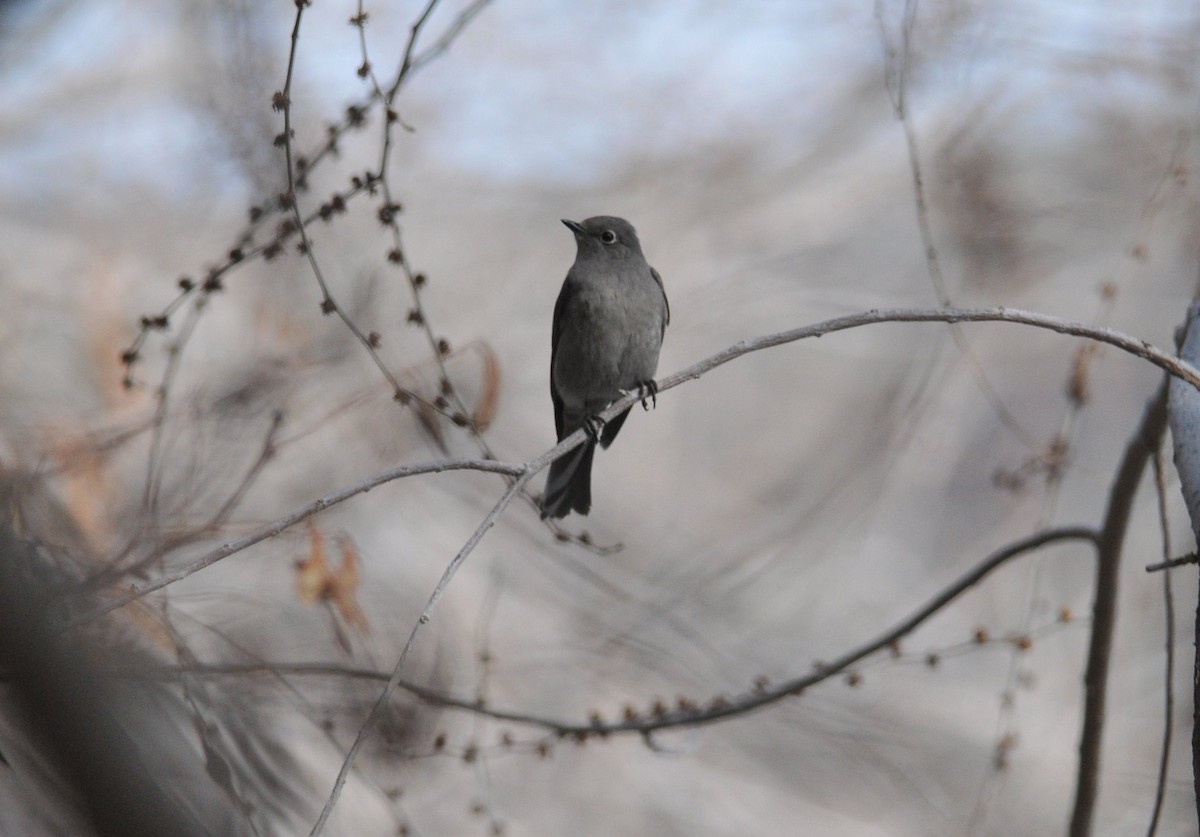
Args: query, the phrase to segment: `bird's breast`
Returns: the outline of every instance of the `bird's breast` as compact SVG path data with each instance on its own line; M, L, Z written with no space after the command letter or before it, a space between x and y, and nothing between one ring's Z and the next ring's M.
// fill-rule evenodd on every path
M647 276L648 289L639 285L627 286L613 282L580 289L572 298L571 310L563 312L563 326L556 349L554 373L555 384L565 403L577 409L599 409L619 397L621 390L628 390L653 377L656 370L662 333L663 309L661 293Z

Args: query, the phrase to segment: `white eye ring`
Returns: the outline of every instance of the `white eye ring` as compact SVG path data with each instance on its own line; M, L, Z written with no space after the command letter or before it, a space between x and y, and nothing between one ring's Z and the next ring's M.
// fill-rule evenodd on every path
M601 241L606 244L613 244L617 242L617 235L611 230L605 230L601 235Z

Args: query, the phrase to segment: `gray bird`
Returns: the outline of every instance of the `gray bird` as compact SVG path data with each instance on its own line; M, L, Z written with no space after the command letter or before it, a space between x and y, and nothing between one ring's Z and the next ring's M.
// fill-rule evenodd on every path
M643 395L643 408L658 390L653 380L665 328L669 321L669 307L660 275L645 260L634 226L619 217L597 216L581 222L562 221L574 234L578 252L557 299L553 317L550 383L557 435L560 441L581 427L588 428L589 441L551 464L541 504L541 518L561 518L573 511L586 515L591 507L590 474L596 443L607 449L628 417L628 409L601 426L594 417L626 392L637 391Z

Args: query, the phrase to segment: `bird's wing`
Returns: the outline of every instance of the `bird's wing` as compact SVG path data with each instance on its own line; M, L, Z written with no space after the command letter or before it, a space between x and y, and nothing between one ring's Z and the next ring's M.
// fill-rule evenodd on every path
M562 331L562 322L566 309L574 295L573 283L565 280L555 304L552 323L552 347L550 369L550 392L553 404L557 438L561 440L564 435L564 405L554 381L554 371L557 351Z
M669 304L661 276L655 268L651 267L650 270L653 278L657 284L663 296L665 314L663 324L663 331L665 334L665 327L669 324L670 318L670 311Z

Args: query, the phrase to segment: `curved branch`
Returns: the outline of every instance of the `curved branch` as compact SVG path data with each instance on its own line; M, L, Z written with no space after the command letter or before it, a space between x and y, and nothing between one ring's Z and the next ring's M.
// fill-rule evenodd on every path
M933 309L876 309L832 319L795 329L740 342L679 372L658 381L660 392L700 376L710 370L745 354L804 339L844 330L887 322L1001 322L1025 325L1106 343L1150 362L1177 378L1181 379L1200 389L1200 370L1145 341L1107 327L1093 326L1051 315L1003 307L978 309L939 308ZM618 402L622 408L632 405L636 398L627 398Z
M645 735L667 728L696 726L744 714L801 692L846 670L861 660L896 643L1005 563L1048 544L1062 541L1081 540L1097 545L1100 534L1093 528L1077 526L1052 529L1018 540L994 552L956 581L946 587L910 616L878 637L820 666L818 670L774 686L759 689L740 698L718 703L704 709L667 712L648 719L635 719L606 726L590 724L586 726L575 725L558 729L560 734L585 735L592 733L636 732Z
M461 470L473 470L519 477L527 471L524 466L479 459L437 461L393 468L319 498L237 540L226 543L192 560L175 570L147 583L131 585L125 594L66 622L62 629L68 630L85 624L182 579L225 558L279 534L294 525L333 506L388 482L416 475Z
M1006 562L1049 544L1073 539L1096 543L1099 534L1092 528L1075 526L1048 530L1023 539L998 550L941 592L908 618L877 638L844 654L818 671L788 681L773 688L759 689L743 698L712 707L606 724L593 720L585 723L568 721L519 711L493 707L396 678L394 685L430 703L495 719L544 729L564 737L581 737L627 733L645 736L668 728L693 726L733 718L787 697L840 673L859 661L890 646L914 630ZM281 664L209 664L186 667L188 673L213 676L268 672L278 675L323 676L390 682L396 673L321 663L285 663ZM178 673L179 667L130 672L128 676L162 676Z
M996 551L962 577L944 589L908 618L877 638L843 655L814 673L795 678L774 688L762 689L720 707L611 724L572 722L515 710L492 707L478 701L459 697L395 677L393 688L399 688L429 703L490 718L544 729L563 737L573 737L627 733L645 735L673 727L692 726L735 717L786 697L838 674L862 659L889 647L946 607L965 592L1008 561L1052 543L1081 539L1095 544L1100 534L1092 528L1076 526L1048 530L1023 539ZM276 675L334 677L390 683L396 674L370 669L316 662L293 663L199 664L131 670L116 669L110 672L119 676L163 678L184 673L211 676L269 673Z
M1026 325L1107 343L1159 366L1171 375L1200 389L1200 371L1149 343L1110 328L1093 326L1039 313L1001 307L981 309L874 309L740 342L658 381L659 393L698 378L709 371L746 354L797 341L849 329L889 322L1002 322ZM388 481L417 474L466 469L481 470L516 477L536 474L551 462L584 442L588 435L581 428L541 455L523 464L507 464L492 460L450 460L395 468L322 498L268 525L246 537L210 551L177 570L148 584L132 586L125 595L67 623L72 628L130 603L267 538L328 507ZM640 400L634 392L615 401L599 415L606 421Z

